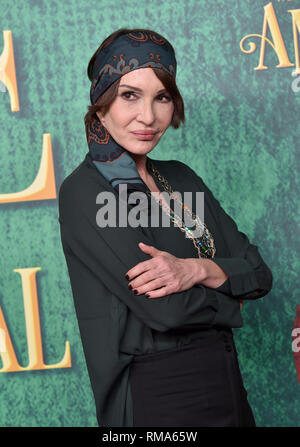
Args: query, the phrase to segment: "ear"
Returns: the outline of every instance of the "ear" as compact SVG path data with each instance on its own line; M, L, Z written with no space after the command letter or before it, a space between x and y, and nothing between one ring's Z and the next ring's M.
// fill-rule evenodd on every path
M96 113L96 114L98 117L100 121L103 125L105 124L105 120L101 112L99 111L97 112Z

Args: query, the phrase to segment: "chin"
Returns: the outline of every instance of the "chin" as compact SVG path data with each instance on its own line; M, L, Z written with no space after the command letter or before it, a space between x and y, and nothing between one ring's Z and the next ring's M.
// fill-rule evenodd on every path
M147 149L149 150L141 151L128 151L129 155L130 155L134 158L137 157L141 156L139 157L145 156L151 152L152 152L153 149Z
M135 155L144 155L152 151L156 145L158 143L153 144L151 141L152 144L150 145L146 145L146 144L142 146L140 145L138 148L136 145L131 147L129 146L125 149L129 150L127 151Z

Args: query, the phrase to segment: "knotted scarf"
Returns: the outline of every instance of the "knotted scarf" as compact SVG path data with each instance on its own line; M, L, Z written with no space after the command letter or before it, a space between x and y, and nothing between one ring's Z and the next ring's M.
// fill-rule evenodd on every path
M165 39L155 33L141 32L132 32L118 36L111 44L100 50L95 59L92 71L92 82L90 92L91 104L95 104L97 100L111 84L130 71L143 68L158 68L164 70L175 78L177 65L175 55L173 50ZM92 161L100 172L119 194L119 184L126 184L128 196L134 190L146 192L147 187L139 175L135 162L126 149L116 142L98 118L94 117L86 126L86 136Z

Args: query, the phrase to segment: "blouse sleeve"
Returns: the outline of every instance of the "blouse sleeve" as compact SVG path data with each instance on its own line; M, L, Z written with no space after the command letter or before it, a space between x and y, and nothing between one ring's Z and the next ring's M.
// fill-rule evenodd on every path
M243 324L239 302L233 298L205 286L193 287L185 291L171 294L155 299L147 298L145 294L136 295L128 289L128 282L125 276L126 272L140 262L148 260L149 256L140 250L138 243L153 244L150 231L145 227L98 227L96 220L97 205L95 191L80 185L75 189L67 183L63 183L59 192L59 217L62 245L66 257L73 294L75 300L83 299L76 294L76 289L82 289L81 281L86 275L81 275L79 270L75 271L71 266L75 263L68 263L69 256L74 256L80 261L75 264L80 264L99 280L109 290L121 301L146 325L158 331L163 332L173 328L182 328L209 327L216 325L231 327L242 327ZM83 307L84 303L76 303L79 309Z
M227 214L211 191L199 176L190 168L186 164L185 166L193 176L200 190L204 192L204 196L211 207L216 216L222 234L230 251L230 257L219 257L218 255L211 259L229 276L223 284L213 290L221 292L235 298L240 298L244 300L254 300L262 297L269 293L272 287L273 277L271 271L262 258L256 245L251 244L246 234L240 231L234 220Z

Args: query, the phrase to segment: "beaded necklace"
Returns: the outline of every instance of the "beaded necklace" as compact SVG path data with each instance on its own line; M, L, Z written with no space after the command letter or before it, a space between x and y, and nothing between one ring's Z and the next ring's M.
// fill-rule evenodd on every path
M179 195L175 193L167 181L154 166L151 160L149 160L149 165L150 169L168 194L178 202L182 210L185 210L190 216L196 225L197 229L201 231L201 237L195 237L193 235L194 231L192 230L193 226L189 226L185 225L181 218L175 214L174 210L170 207L168 207L161 201L156 198L156 194L152 194L155 200L159 203L162 208L179 229L184 232L189 239L191 239L198 253L198 257L211 258L215 257L216 249L214 244L214 240L205 223L202 223L201 219L193 212L190 211L189 207L182 202Z

